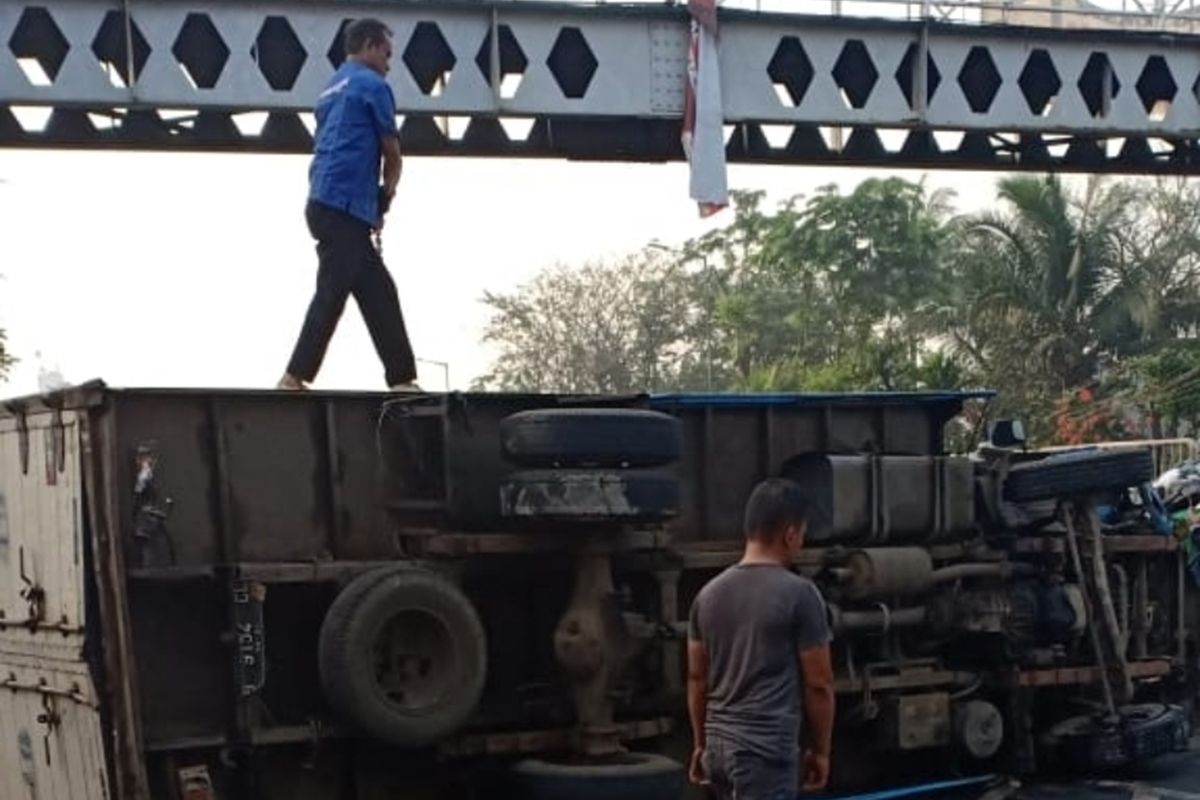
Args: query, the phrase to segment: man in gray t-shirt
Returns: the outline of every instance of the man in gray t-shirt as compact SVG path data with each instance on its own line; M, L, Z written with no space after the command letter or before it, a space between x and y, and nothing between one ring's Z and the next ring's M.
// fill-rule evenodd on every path
M743 559L708 583L697 596L690 612L688 646L688 700L695 744L689 773L693 782L710 784L721 798L744 800L793 800L801 785L801 730L804 734L803 787L810 790L824 788L828 779L834 705L833 680L829 646L831 636L824 602L814 584L789 569L803 542L809 505L799 485L781 478L762 481L749 498L745 514L746 547Z

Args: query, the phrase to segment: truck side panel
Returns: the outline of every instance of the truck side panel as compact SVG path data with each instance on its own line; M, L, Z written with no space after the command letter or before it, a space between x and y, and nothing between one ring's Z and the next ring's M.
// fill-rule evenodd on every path
M6 648L27 646L36 642L41 653L47 646L71 659L82 638L33 636L18 624L29 619L31 602L21 596L35 587L41 590L42 622L74 629L82 627L84 616L82 557L82 498L77 425L65 414L61 427L52 424L49 415L28 420L23 434L17 419L0 420L0 525L0 605L5 621L0 638Z
M109 796L99 697L84 653L88 620L86 607L82 476L78 415L70 411L0 419L0 796L17 800L51 800L106 800Z
M0 692L0 796L8 800L106 800L110 797L98 699L85 663L54 663L1 654L5 684L19 688Z

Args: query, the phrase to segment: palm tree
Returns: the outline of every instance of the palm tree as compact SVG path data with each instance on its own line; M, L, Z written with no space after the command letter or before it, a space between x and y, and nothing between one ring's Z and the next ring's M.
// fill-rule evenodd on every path
M932 319L935 328L1001 392L1006 406L1021 413L1037 412L1065 391L1096 383L1108 370L1141 353L1154 352L1184 336L1197 336L1200 306L1200 191L1177 185L1104 184L1099 177L1089 177L1081 192L1073 196L1057 177L1016 176L998 182L998 210L957 219L946 270L949 279Z
M1096 373L1101 357L1119 342L1109 340L1112 336L1127 337L1141 334L1112 323L1116 315L1129 316L1113 294L1118 285L1125 249L1122 242L1132 198L1130 190L1121 184L1105 190L1097 176L1090 177L1081 198L1073 201L1057 176L1012 176L999 181L998 196L1005 208L1001 213L986 213L963 221L966 242L979 250L980 279L987 294L976 299L987 303L992 315L1000 314L1012 327L1028 356L1041 363L1047 376L1056 376L1065 388L1088 382Z
M1182 337L1195 338L1200 314L1200 190L1179 179L1161 179L1138 194L1138 224L1123 227L1120 233L1122 252L1110 275L1097 311L1098 323L1121 355L1137 355Z

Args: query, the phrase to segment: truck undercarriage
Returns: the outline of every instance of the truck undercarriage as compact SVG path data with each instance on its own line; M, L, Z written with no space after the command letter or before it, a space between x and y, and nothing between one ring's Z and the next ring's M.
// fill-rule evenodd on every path
M0 421L0 653L0 725L20 746L0 753L0 796L25 797L37 786L72 787L66 797L273 798L456 797L505 786L524 797L679 797L685 790L680 764L691 743L684 712L683 619L698 588L740 555L740 513L752 485L769 474L790 476L806 487L817 509L797 570L817 581L830 607L838 698L834 785L848 787L919 774L1068 769L1094 773L1180 749L1189 737L1196 687L1198 614L1187 524L1170 518L1152 494L1153 466L1145 450L1044 453L990 444L969 455L946 454L945 432L966 402L985 402L986 393L607 397L460 394L401 397L374 394L113 390L99 384L6 403Z

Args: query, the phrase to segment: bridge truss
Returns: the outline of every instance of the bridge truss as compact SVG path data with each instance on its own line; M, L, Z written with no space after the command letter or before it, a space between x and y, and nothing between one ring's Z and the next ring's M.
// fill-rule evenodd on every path
M339 33L347 19L366 14L381 17L396 33L391 80L396 93L406 153L420 154L625 160L680 160L679 128L683 104L688 16L682 7L509 2L288 0L257 4L210 0L5 0L0 3L0 145L14 147L307 152L311 145L311 103L340 60ZM843 164L930 168L1021 169L1190 174L1200 171L1200 36L1164 30L1054 29L996 24L955 24L925 19L871 19L722 10L720 54L728 157L733 162Z

